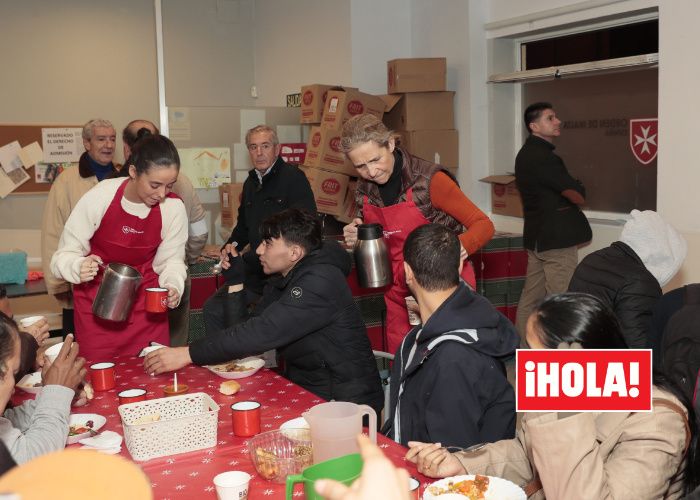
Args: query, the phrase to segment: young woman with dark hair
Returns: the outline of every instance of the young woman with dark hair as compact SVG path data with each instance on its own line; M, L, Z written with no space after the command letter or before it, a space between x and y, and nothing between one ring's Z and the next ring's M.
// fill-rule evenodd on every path
M652 412L529 413L524 416L515 439L488 444L474 450L451 453L438 444L410 443L407 459L417 464L419 472L432 477L446 477L459 474L484 474L502 477L522 486L530 498L573 499L678 499L696 485L698 468L696 426L693 412L660 375L654 379ZM529 317L527 325L527 341L531 348L573 348L606 349L619 348L622 337L618 323L611 311L598 299L588 295L569 293L546 298Z
M145 289L151 287L168 288L167 306L173 308L178 305L186 277L185 246L188 236L188 222L184 204L171 190L178 177L180 161L177 149L167 137L155 134L139 138L124 168L127 178L106 179L93 188L79 200L66 223L58 248L51 261L51 269L54 274L74 284L75 320L75 332L83 354L92 361L107 361L118 355L135 355L152 341L169 344L168 315L147 313L145 309ZM91 308L102 278L99 265L112 262L126 264L136 268L143 277L137 292L129 318L124 322L112 322L93 315Z

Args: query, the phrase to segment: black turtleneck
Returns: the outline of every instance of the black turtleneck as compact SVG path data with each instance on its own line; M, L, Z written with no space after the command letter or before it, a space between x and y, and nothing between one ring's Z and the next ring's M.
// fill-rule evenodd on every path
M402 178L401 174L402 170L402 157L398 149L395 149L393 153L394 157L394 166L393 171L388 181L382 185L378 185L380 195L385 206L389 206L395 204L397 201L401 192L402 182Z

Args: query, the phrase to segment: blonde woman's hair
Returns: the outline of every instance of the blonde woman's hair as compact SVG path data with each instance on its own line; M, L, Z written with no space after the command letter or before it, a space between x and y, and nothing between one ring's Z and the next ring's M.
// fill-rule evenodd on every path
M341 150L346 154L359 146L368 142L372 141L381 146L387 147L392 138L396 139L398 135L386 127L379 118L370 114L357 115L350 119L343 125L341 139Z

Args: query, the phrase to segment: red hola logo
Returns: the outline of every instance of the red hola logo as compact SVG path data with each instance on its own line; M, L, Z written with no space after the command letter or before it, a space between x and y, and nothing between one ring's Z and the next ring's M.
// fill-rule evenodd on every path
M304 105L308 106L309 105L313 102L313 93L311 90L307 90L303 95L303 96L302 100Z
M314 147L318 147L321 142L321 133L319 132L315 132L312 138L312 146Z
M348 103L347 108L349 114L353 116L355 115L362 114L364 111L364 107L361 101L357 100L353 100Z
M649 119L629 119L630 139L630 147L635 158L644 165L651 163L656 158L658 151L658 118L653 118Z
M610 350L576 349L568 350L556 349L534 350L521 349L516 352L516 411L560 412L611 411L638 412L651 410L652 371L651 350Z
M322 190L329 195L333 195L337 194L340 190L340 183L335 179L326 179L322 184Z

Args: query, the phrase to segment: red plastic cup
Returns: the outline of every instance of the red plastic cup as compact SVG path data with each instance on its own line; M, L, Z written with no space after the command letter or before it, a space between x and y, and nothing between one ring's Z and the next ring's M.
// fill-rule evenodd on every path
M104 362L102 363L97 363L90 366L92 384L95 391L106 391L114 388L116 384L115 379L115 364L110 362Z
M168 310L167 302L168 296L168 289L164 288L146 288L146 306L145 308L147 312L156 313L162 313Z
M261 432L261 404L254 401L243 401L231 404L232 414L233 431L236 436L243 437L251 437Z
M143 401L147 400L146 399L146 390L139 388L130 389L124 390L118 393L119 403L120 405L125 404Z

